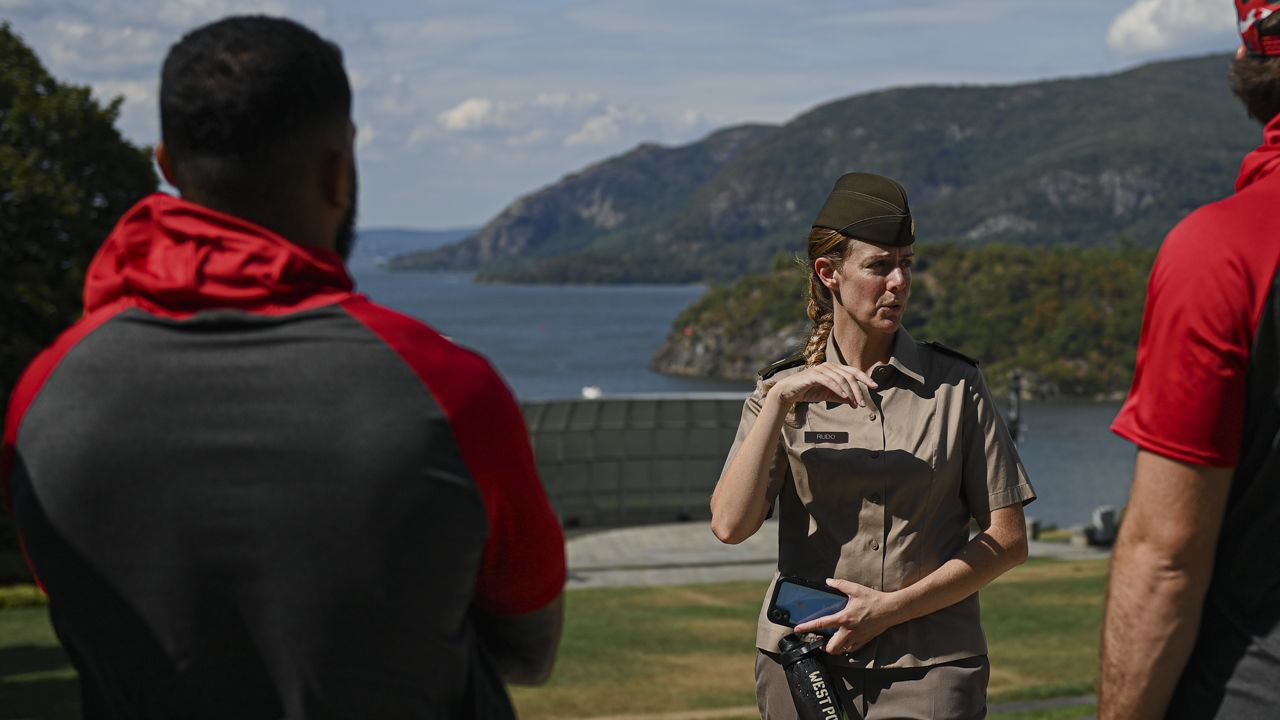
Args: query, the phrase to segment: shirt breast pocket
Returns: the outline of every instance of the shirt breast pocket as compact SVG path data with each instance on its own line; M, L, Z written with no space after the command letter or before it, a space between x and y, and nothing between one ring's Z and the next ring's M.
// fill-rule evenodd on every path
M803 428L789 431L789 447L797 493L806 505L815 504L829 508L846 508L869 500L872 504L892 503L901 498L926 497L932 493L942 425L933 399L899 390L890 390L881 401L882 414L841 405L811 408Z
M854 447L813 446L803 450L798 457L804 470L795 477L797 491L803 503L832 509L859 505L869 498L879 499L884 495L887 483L903 468L903 458L898 457L902 452L887 452Z

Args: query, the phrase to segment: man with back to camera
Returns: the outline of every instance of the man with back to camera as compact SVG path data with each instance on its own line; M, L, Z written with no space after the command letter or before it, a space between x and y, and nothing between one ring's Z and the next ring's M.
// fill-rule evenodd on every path
M171 47L162 72L160 168L183 199L157 194L143 199L122 218L87 271L84 317L32 363L13 393L6 424L0 476L33 570L48 592L51 619L79 674L86 717L385 718L512 717L503 681L538 683L551 672L560 630L565 564L562 532L536 473L521 411L488 362L423 325L356 295L343 261L352 241L356 190L351 95L339 48L292 21L263 17L233 17L199 28Z
M1139 446L1131 496L1114 553L1103 636L1099 718L1106 720L1126 718L1274 718L1280 703L1280 427L1280 279L1276 275L1280 249L1280 2L1236 1L1243 41L1231 71L1231 86L1251 116L1266 125L1264 144L1245 158L1234 195L1193 212L1168 234L1152 272L1133 388L1112 429Z

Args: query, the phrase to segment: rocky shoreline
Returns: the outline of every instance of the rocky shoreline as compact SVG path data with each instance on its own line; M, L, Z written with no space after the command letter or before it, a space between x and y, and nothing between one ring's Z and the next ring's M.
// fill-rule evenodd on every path
M650 367L656 371L676 376L719 378L733 380L754 380L759 370L776 360L801 348L807 336L807 328L803 322L748 339L734 336L722 327L705 327L687 326L672 332L653 357Z

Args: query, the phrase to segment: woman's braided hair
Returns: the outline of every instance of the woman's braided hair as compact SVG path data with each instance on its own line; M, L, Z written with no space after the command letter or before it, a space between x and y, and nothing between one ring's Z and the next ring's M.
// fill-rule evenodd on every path
M816 260L825 256L838 266L843 263L849 247L848 237L834 230L814 226L809 233L807 243L809 273L807 314L814 324L804 351L807 366L811 367L826 362L825 352L829 336L833 327L833 299L831 291L823 284L815 269Z

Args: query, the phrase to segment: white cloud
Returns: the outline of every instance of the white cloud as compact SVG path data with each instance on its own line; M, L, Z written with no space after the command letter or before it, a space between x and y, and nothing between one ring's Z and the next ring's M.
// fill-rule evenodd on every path
M458 105L437 115L437 119L441 127L450 132L466 132L478 130L487 127L497 127L502 125L502 110L491 100L487 98L468 98Z
M93 95L102 102L106 102L118 97L124 97L125 103L137 106L155 103L158 95L158 82L154 81L123 80L119 81L109 80L96 82L93 86Z
M465 134L477 140L493 140L497 149L503 145L515 147L555 143L563 147L611 145L628 135L628 130L642 130L652 136L661 126L679 127L695 124L700 118L687 113L674 115L665 125L651 122L647 113L638 108L607 102L596 93L543 92L530 100L500 101L485 97L471 97L437 114L435 125L419 125L408 135L408 143L414 144L443 139L448 135Z
M601 145L609 143L617 139L622 134L617 118L612 114L604 114L588 118L580 129L565 139L564 144L569 147L586 144L595 145Z
M1180 50L1198 49L1209 42L1221 42L1234 36L1235 16L1226 3L1219 0L1136 0L1133 4L1118 15L1112 23L1107 34L1107 43L1112 50L1120 54L1135 55Z
M570 147L581 145L606 145L616 142L624 135L624 126L645 126L649 124L645 113L637 109L610 104L602 112L588 117L577 131L565 138L564 145Z

